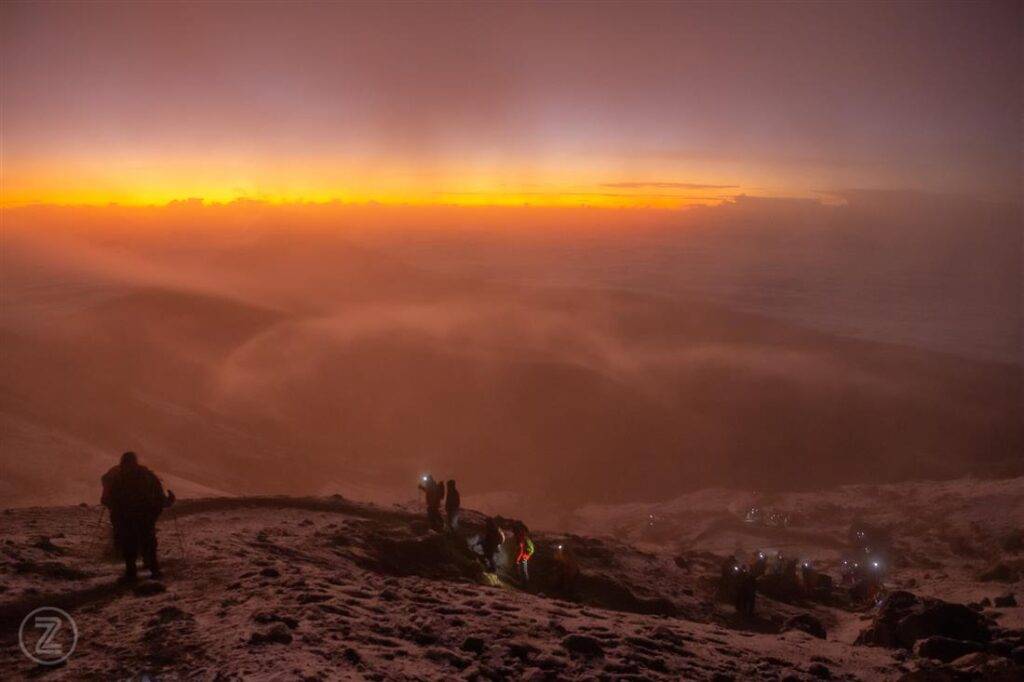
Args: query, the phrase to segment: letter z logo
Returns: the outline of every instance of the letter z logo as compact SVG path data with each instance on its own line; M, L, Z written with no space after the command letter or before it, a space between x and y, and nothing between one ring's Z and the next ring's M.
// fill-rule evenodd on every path
M45 630L37 641L34 650L37 655L42 658L58 658L63 655L63 646L54 639L61 626L61 618L54 616L37 616L34 620L34 627Z
M41 665L57 665L67 660L76 648L78 637L77 626L73 618L64 610L54 607L40 607L28 614L23 620L19 629L19 644L23 653L31 660ZM33 631L42 631L33 642Z

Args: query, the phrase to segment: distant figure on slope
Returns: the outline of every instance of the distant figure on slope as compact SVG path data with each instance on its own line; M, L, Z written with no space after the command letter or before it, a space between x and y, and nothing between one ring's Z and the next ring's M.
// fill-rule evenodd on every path
M456 487L456 483L453 479L446 482L445 506L447 529L449 533L453 533L457 532L461 505L461 497Z
M535 550L534 544L529 536L527 527L520 521L515 524L514 536L517 548L516 564L521 582L525 585L529 583L528 563Z
M720 574L718 588L719 599L723 601L732 600L735 596L736 587L740 571L740 564L734 555L729 555L723 561L720 566Z
M750 568L752 576L756 579L766 574L767 567L767 557L763 551L758 551L756 555L753 563Z
M757 580L750 569L744 567L737 574L735 590L735 606L737 614L744 617L749 617L753 616L755 607Z
M485 528L483 536L480 542L486 568L492 573L496 572L495 554L505 541L505 536L494 518L488 517L485 524Z
M430 528L439 532L444 529L444 523L441 512L441 503L444 497L445 491L443 482L436 482L430 474L426 474L422 476L420 485L418 486L420 490L424 491L427 511L427 517Z
M101 479L103 489L101 504L109 509L114 532L115 544L125 560L125 572L121 580L130 581L137 579L136 561L140 550L153 578L158 578L161 574L157 557L156 522L163 509L173 504L176 498L171 490L165 495L161 482L151 470L139 464L135 452L126 452L122 456L119 464L111 468Z
M574 590L581 572L579 565L573 554L569 548L563 544L558 544L555 549L555 554L554 558L556 569L555 584L555 588L566 594L570 593Z

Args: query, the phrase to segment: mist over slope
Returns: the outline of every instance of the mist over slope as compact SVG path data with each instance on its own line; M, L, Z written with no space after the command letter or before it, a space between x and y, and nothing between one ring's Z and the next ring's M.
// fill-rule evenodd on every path
M0 414L3 427L1 505L78 501L95 497L97 476L125 449L135 449L162 474L179 478L198 491L336 493L387 500L410 496L419 471L457 477L468 494L511 493L519 498L523 518L590 502L668 499L687 489L720 484L769 489L996 471L1021 463L1020 366L971 360L914 348L840 337L684 295L614 290L598 279L545 287L446 268L387 246L387 211L349 232L262 207L184 205L164 209L28 210L5 213Z

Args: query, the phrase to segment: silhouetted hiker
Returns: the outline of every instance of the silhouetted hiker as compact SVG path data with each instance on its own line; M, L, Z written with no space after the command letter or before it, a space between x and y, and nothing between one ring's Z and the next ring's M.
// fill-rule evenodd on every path
M737 614L741 616L748 617L753 616L755 607L756 591L757 581L752 572L748 568L743 568L737 573L735 592L735 606Z
M456 481L449 479L446 484L445 503L445 507L447 526L447 530L452 533L457 532L459 519L461 502L461 498L456 486Z
M444 529L444 522L441 513L441 503L444 497L445 490L443 482L436 482L430 474L426 474L421 479L419 489L424 491L426 500L427 514L428 522L431 529L441 531Z
M771 568L771 572L773 575L782 576L785 574L787 561L782 551L781 550L777 552Z
M563 544L557 544L554 557L556 570L555 581L555 588L565 593L569 593L573 591L580 574L580 567L573 554L568 547Z
M759 551L756 555L753 563L750 568L751 569L751 573L755 579L765 574L767 569L767 557L763 551Z
M808 560L801 563L800 577L803 590L806 595L812 595L818 590L820 581L818 572L814 568Z
M530 538L527 527L521 521L516 523L514 531L514 536L517 547L516 565L518 570L520 579L525 586L529 581L528 563L535 550L534 544Z
M728 600L734 598L736 586L740 569L740 565L733 554L725 558L720 566L719 591L719 598L722 600Z
M136 560L141 550L146 565L155 579L161 575L157 555L156 522L163 509L174 503L175 498L172 490L165 495L160 479L148 468L139 464L134 452L126 452L122 456L119 464L111 468L101 479L103 489L101 503L110 510L110 518L113 526L115 542L125 561L125 573L122 580L134 580L137 576Z
M486 567L491 573L496 572L496 567L494 556L500 546L504 543L505 537L502 531L494 518L488 517L485 523L484 533L480 543Z

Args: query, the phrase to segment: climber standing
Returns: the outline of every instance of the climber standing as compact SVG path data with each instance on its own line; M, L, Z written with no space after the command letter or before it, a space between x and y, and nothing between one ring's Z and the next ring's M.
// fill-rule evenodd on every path
M156 522L164 508L171 506L176 499L172 490L165 493L159 478L148 468L139 464L135 452L127 452L122 455L119 464L113 467L101 478L102 488L101 504L109 509L110 517L114 532L115 544L126 562L122 581L134 581L137 577L136 561L140 550L153 578L159 578L161 574L157 556Z
M441 503L444 498L445 492L445 488L443 482L437 482L430 474L426 474L421 477L421 481L418 487L425 493L427 517L430 528L439 532L444 530L444 523L441 511Z
M525 585L529 583L528 563L535 550L534 544L529 536L528 530L523 522L517 521L515 525L514 536L517 548L516 564L521 582Z
M485 523L485 527L483 536L480 542L486 568L493 573L497 570L496 563L494 558L497 551L503 544L505 540L505 535L494 518L488 517Z
M446 482L445 505L447 531L453 534L457 532L460 513L461 499L460 495L457 489L455 480L451 479Z
M579 565L572 551L563 543L556 545L554 556L555 568L555 588L563 593L567 594L571 593L574 589L581 573Z
M757 580L752 571L747 567L742 567L737 574L735 593L735 606L737 614L744 617L751 617L754 613L756 596Z

